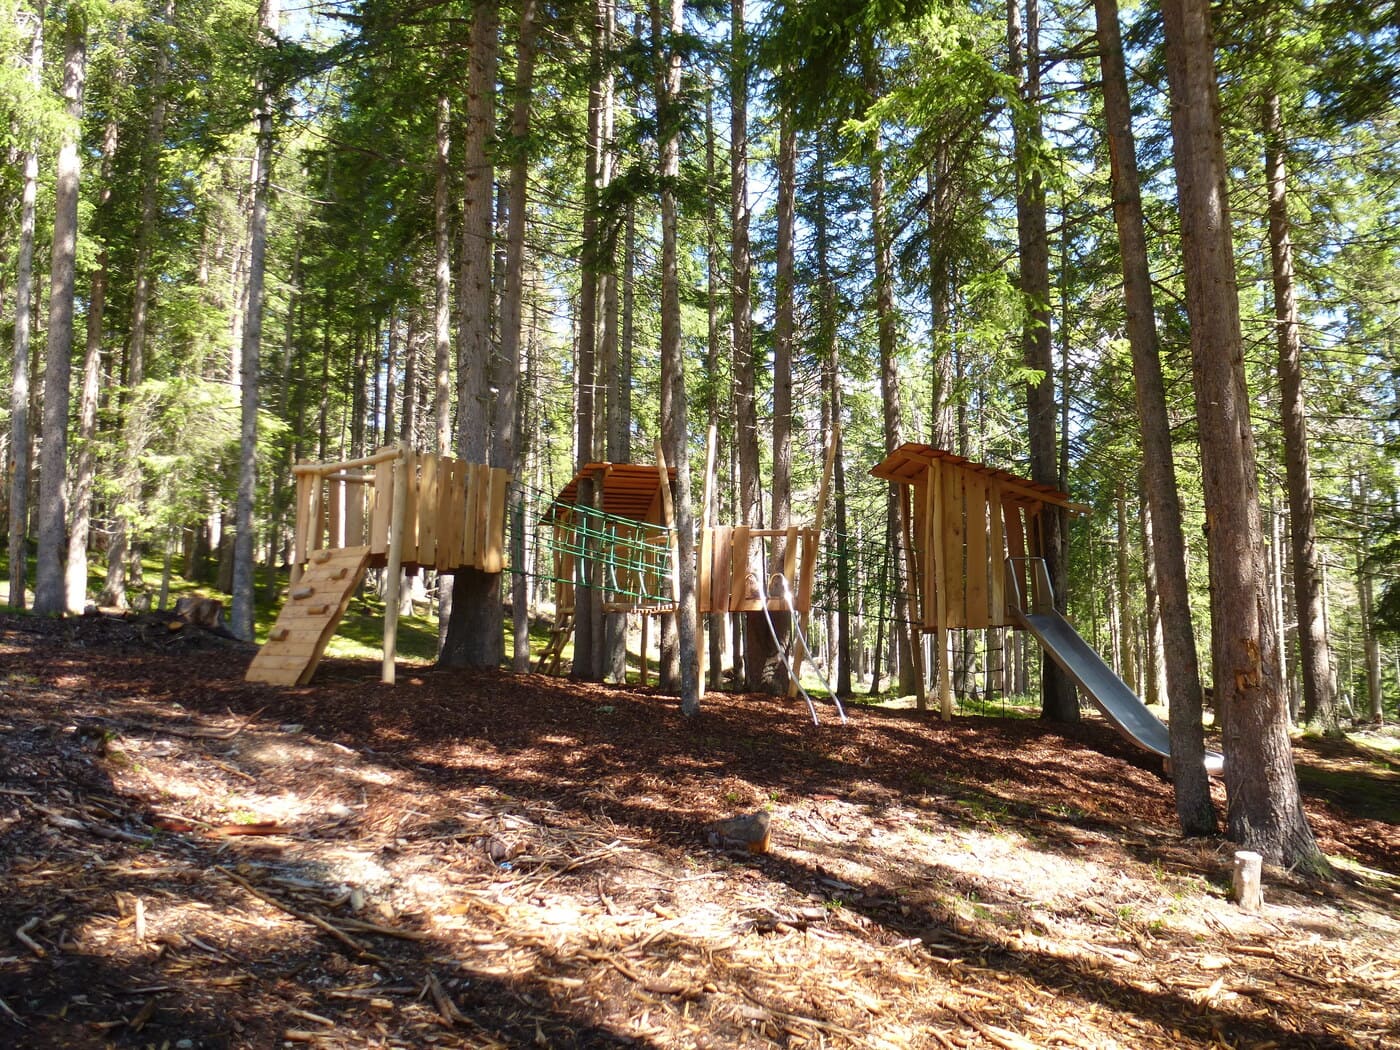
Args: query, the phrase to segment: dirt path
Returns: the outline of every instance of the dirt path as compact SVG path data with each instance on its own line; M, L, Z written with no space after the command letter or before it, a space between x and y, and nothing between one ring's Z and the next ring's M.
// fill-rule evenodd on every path
M796 705L761 697L712 697L698 722L683 722L669 698L544 678L410 671L386 689L370 664L328 663L312 688L276 691L241 682L249 651L213 640L175 641L112 619L0 622L0 1046L29 1047L881 1047L1400 1047L1400 838L1381 800L1397 790L1394 769L1373 766L1360 799L1353 787L1367 760L1342 750L1303 750L1313 822L1328 852L1349 859L1345 881L1320 889L1268 872L1266 913L1249 918L1227 902L1228 847L1175 834L1169 787L1100 722L1056 731L1032 721L961 719L947 727L901 712L856 710L851 727L807 725ZM771 854L727 853L706 843L706 822L761 807L774 818Z

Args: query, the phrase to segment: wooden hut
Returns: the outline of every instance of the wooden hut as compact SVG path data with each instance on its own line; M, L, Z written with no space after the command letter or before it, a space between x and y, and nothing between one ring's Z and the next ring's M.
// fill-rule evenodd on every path
M1027 571L1029 560L1044 557L1043 524L1046 507L1082 510L1059 490L921 443L906 443L871 470L872 475L899 485L901 521L915 606L912 614L925 632L935 633L939 662L939 690L943 717L951 717L951 688L946 657L948 629L1017 626L1009 611L1038 604L1042 585L1039 574Z

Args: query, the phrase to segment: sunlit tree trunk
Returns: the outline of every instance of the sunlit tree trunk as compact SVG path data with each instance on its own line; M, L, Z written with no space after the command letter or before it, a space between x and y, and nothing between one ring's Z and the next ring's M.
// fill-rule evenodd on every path
M434 417L435 449L439 455L450 455L452 443L451 416L451 300L450 294L451 268L449 195L451 188L451 140L450 103L445 95L437 100L435 129L434 206Z
M27 603L26 593L30 472L30 396L31 334L33 326L33 259L39 162L38 145L34 142L24 154L19 237L16 255L16 277L12 373L9 516L9 605L15 609L24 609ZM32 25L27 75L32 90L37 91L41 82L43 58L43 5L36 3L35 10L26 13Z
M663 383L670 386L669 412L661 421L668 462L676 471L675 517L678 589L676 624L678 638L680 706L683 713L690 718L699 714L696 626L694 526L691 492L678 263L678 206L675 187L679 174L680 129L677 102L681 88L681 58L677 41L683 29L683 0L668 0L668 19L663 29L660 0L652 0L651 18L660 64L657 70L657 107L660 147L662 258L661 349Z
M530 126L535 54L536 0L522 0L516 50L516 69L511 124L513 147L507 213L505 274L501 303L501 345L494 385L497 389L496 422L492 463L509 466L513 476L509 500L513 546L511 553L512 568L513 670L522 673L529 670L529 620L524 571L525 503L523 486L525 441L520 431L517 393L520 381L529 165L527 145Z
M63 100L70 122L58 155L50 278L50 298L45 376L39 498L38 547L34 611L43 614L61 614L66 606L66 583L63 565L66 536L65 492L71 359L74 334L75 280L80 170L79 135L87 59L87 24L85 11L77 5L69 5L64 40Z
M1023 365L1041 374L1038 381L1027 384L1027 411L1032 481L1057 487L1060 482L1056 451L1056 413L1050 306L1049 252L1045 192L1037 155L1041 136L1039 108L1040 83L1039 22L1038 0L1027 0L1026 26L1023 34L1019 0L1007 0L1008 42L1012 76L1019 90L1023 113L1014 121L1017 180L1016 208L1020 264L1019 285L1027 315L1022 334ZM1056 721L1078 721L1079 714L1073 684L1047 654L1041 660L1042 717ZM1065 611L1064 532L1063 511L1047 506L1042 516L1042 552L1053 588L1056 608Z
M252 640L254 629L254 510L259 399L260 357L262 339L268 210L271 181L273 102L263 72L256 90L259 106L255 150L251 177L252 217L249 234L249 255L246 316L244 321L241 366L241 421L230 622L230 630L241 639ZM280 21L279 0L262 0L259 40L265 46L271 47Z
M1284 441L1295 598L1298 625L1304 720L1331 736L1339 733L1336 693L1318 560L1313 489L1308 446L1308 413L1302 385L1301 341L1287 196L1284 131L1279 94L1271 88L1264 102L1265 165L1268 195L1269 239L1280 387L1282 436Z
M1208 0L1164 0L1162 7L1172 111L1173 151L1180 218L1210 567L1213 677L1217 705L1224 711L1225 778L1230 839L1278 864L1316 869L1325 867L1302 808L1287 730L1288 712L1279 676L1278 645L1268 607L1255 452L1245 380L1224 153Z
M1095 0L1114 213L1124 277L1126 327L1133 363L1136 402L1143 452L1144 529L1148 537L1149 631L1161 631L1163 669L1169 710L1169 732L1178 821L1184 835L1214 834L1217 820L1204 767L1204 743L1201 681L1190 607L1184 536L1157 332L1128 89L1116 0Z
M491 422L487 376L491 350L494 165L490 148L495 126L499 26L496 5L480 1L474 7L469 45L470 67L467 87L464 180L465 184L458 300L458 387L457 454L470 463L487 463ZM456 668L499 667L504 649L500 574L465 568L454 575L447 626L439 656L440 665Z

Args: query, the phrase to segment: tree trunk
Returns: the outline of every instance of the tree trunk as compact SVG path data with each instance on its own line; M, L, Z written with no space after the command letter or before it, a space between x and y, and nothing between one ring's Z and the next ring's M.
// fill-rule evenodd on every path
M1268 611L1254 445L1244 373L1242 343L1208 0L1163 0L1163 14L1185 276L1210 562L1213 678L1217 705L1225 711L1225 774L1230 839L1279 865L1325 869L1301 804L1287 729L1287 708L1280 681L1277 641Z
M246 315L244 320L241 365L241 425L237 492L230 629L239 639L252 640L254 632L254 587L255 529L254 522L261 344L262 340L267 227L271 173L273 103L264 72L260 74L255 93L259 101L255 154L251 170L252 216L249 233L249 254ZM259 18L261 45L271 47L280 22L279 0L263 0Z
M450 120L450 103L445 95L437 100L435 132L436 156L434 170L434 414L435 450L440 455L450 455L452 442L451 417L451 309L450 292L451 270L449 194L451 187L450 156L451 151Z
M669 0L669 21L663 30L660 0L652 0L651 15L659 61L656 76L658 131L660 142L662 259L661 292L661 344L662 384L670 386L670 413L661 420L668 462L676 471L675 525L678 587L676 624L678 638L680 707L688 718L699 714L695 584L694 517L692 509L678 263L678 209L675 186L679 175L680 127L676 104L681 88L681 55L676 43L683 30L683 0Z
M1032 481L1057 487L1060 483L1056 452L1056 413L1051 336L1049 254L1045 192L1042 177L1037 169L1041 130L1039 111L1040 75L1038 0L1028 0L1024 38L1018 0L1007 0L1008 40L1012 79L1016 82L1024 111L1014 123L1017 182L1016 206L1020 267L1019 286L1027 316L1022 330L1022 354L1025 367L1040 373L1040 380L1027 385L1027 411ZM1064 558L1064 514L1059 508L1046 506L1042 515L1042 550L1057 609L1063 613L1066 605ZM1041 661L1042 718L1072 723L1080 718L1074 688L1069 679L1046 654Z
M38 547L34 611L41 614L60 614L66 607L66 583L63 564L66 537L65 492L71 358L74 333L75 277L80 173L79 134L87 60L87 17L79 6L69 6L65 28L63 91L66 112L72 123L66 132L58 155L50 281L50 299L44 393L39 502Z
M722 441L719 430L720 416L720 350L719 307L720 265L717 168L716 163L716 130L714 117L713 92L706 96L706 166L705 221L707 257L707 351L706 358L707 402L707 433L714 435L717 443ZM727 613L721 609L710 614L708 628L709 656L709 689L717 691L723 687L723 654ZM700 523L702 529L720 520L717 512L718 496L716 492L715 507L706 508L712 519ZM724 461L718 446L715 451L715 463Z
M497 390L496 423L492 462L498 465L508 464L514 478L509 495L512 540L511 563L512 572L513 668L518 673L528 672L530 658L528 613L524 569L524 441L519 424L517 396L521 364L529 158L527 147L530 125L535 52L536 0L522 0L516 51L517 62L511 128L513 150L507 212L506 259L501 307L501 350L493 383Z
M592 11L594 20L589 59L589 83L585 157L577 356L575 469L580 471L595 458L597 400L595 396L597 377L598 280L602 262L598 229L603 142L604 51L606 43L606 0L594 0ZM596 542L586 541L587 556L577 558L574 615L575 627L572 675L587 681L601 681L603 634L599 603L602 574ZM601 499L592 478L583 478L578 486L578 504L583 514L600 509Z
M874 262L876 319L883 421L884 450L887 456L901 444L903 432L902 402L896 354L897 335L894 296L894 259L887 207L882 136L877 126L870 134L867 148L871 209L871 233ZM891 631L898 655L899 687L903 696L919 691L910 636L904 558L896 558L889 575L895 590ZM879 98L879 74L874 55L868 52L862 55L862 74L867 103L873 105ZM903 550L904 539L898 502L902 497L892 488L887 501L887 513L896 549Z
M39 162L38 146L35 142L24 154L19 240L16 257L16 277L11 404L11 428L8 548L9 556L9 605L16 610L23 610L27 603L26 593L30 472L30 402L31 334L33 323L33 259ZM33 22L27 78L36 94L41 83L43 56L43 5L36 3L35 9L28 13Z
M486 463L490 430L488 373L491 345L494 168L489 146L495 127L495 90L498 60L498 10L495 4L480 2L474 6L470 40L470 60L465 137L465 187L458 304L458 454L470 463ZM438 663L449 668L495 668L502 662L504 646L500 575L465 568L455 574Z
M1121 481L1115 498L1116 520L1116 565L1120 615L1119 661L1121 669L1120 677L1132 688L1137 678L1137 671L1133 641L1132 585L1129 561L1130 535L1128 530L1125 487Z
M1281 416L1291 528L1291 542L1305 721L1331 736L1340 735L1332 660L1327 634L1316 539L1314 500L1308 448L1308 414L1302 387L1301 342L1288 211L1284 132L1279 94L1271 87L1264 104L1264 136L1268 205L1270 253L1280 384Z

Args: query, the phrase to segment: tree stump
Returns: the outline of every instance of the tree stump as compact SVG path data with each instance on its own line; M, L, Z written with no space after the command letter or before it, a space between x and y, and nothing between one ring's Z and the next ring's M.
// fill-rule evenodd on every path
M1232 887L1232 898L1245 912L1256 913L1262 910L1263 902L1261 881L1262 869L1262 858L1259 853L1251 851L1237 851L1234 855L1234 863Z

